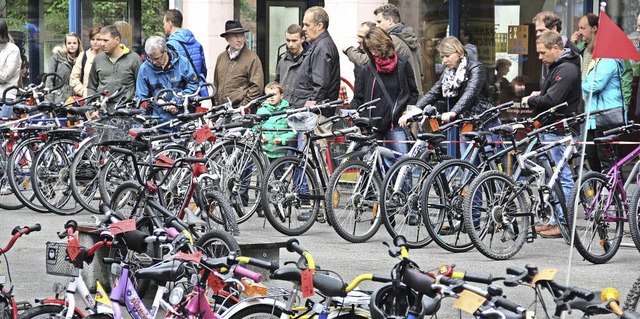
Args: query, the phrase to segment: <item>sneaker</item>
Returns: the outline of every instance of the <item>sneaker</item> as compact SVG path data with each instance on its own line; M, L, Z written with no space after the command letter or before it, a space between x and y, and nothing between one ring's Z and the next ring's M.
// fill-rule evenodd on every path
M299 221L303 221L304 222L310 220L312 216L312 212L306 212L302 213L297 216L297 220Z
M418 217L417 213L413 212L410 212L407 216L407 224L410 226L417 226L418 224Z
M544 238L558 238L562 237L559 227L556 225L551 225L549 229L540 232L540 236Z

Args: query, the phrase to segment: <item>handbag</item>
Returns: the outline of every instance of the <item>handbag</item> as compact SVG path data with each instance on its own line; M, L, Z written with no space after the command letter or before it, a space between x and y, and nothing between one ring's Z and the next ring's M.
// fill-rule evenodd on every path
M625 111L626 111L624 106L620 106L609 109L607 109L603 112L595 115L596 128L605 128L618 127L626 125L625 115ZM617 61L617 68L621 86L622 84L622 77L620 71L619 61ZM623 102L624 101L624 97L622 92L622 88L620 86L620 91Z

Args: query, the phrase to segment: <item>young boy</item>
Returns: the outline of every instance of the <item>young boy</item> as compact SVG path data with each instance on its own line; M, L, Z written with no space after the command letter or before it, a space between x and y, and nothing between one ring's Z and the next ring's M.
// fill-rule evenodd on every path
M262 124L262 129L277 129L284 130L281 132L269 131L263 132L263 143L264 148L267 153L267 157L271 159L280 157L287 154L287 150L273 151L271 150L277 147L287 145L290 140L296 140L297 134L289 130L290 128L287 122L286 115L280 115L276 116L272 116ZM272 114L272 113L289 109L289 102L283 99L283 90L280 84L276 82L270 82L265 87L265 94L269 94L274 93L274 95L265 101L257 110L257 114Z

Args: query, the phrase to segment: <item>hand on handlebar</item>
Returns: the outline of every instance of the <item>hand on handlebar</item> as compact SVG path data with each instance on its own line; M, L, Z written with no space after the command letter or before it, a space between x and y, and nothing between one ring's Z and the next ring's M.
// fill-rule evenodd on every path
M456 112L444 112L446 113L442 113L441 117L441 121L444 123L447 123L456 118L457 114Z

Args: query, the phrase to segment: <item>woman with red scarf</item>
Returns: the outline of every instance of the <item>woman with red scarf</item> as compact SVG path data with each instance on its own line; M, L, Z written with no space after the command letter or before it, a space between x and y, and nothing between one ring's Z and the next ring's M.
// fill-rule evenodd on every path
M403 141L406 141L406 135L403 127L398 124L398 120L408 105L416 104L418 97L418 92L414 77L413 70L406 56L396 54L392 38L383 30L377 27L373 27L365 35L362 42L364 51L370 57L370 62L366 64L360 69L355 86L354 98L348 107L355 108L368 101L381 98L374 109L363 111L362 117L381 117L382 121L375 132L380 140L384 140L384 146L404 154L408 152L408 145Z

